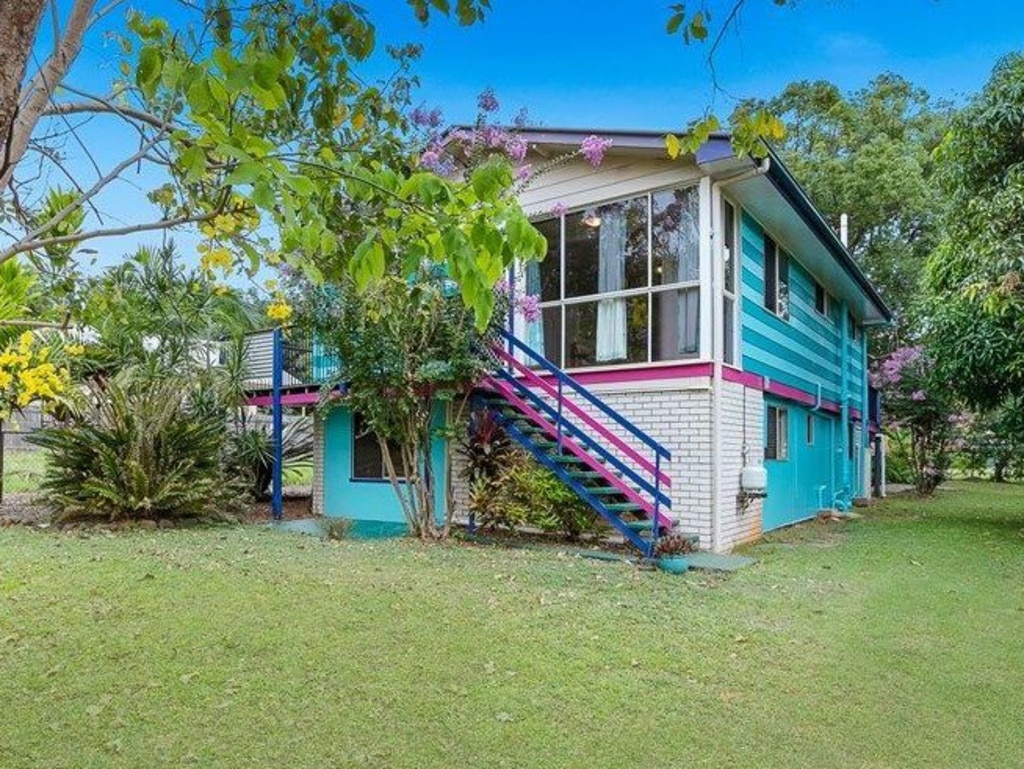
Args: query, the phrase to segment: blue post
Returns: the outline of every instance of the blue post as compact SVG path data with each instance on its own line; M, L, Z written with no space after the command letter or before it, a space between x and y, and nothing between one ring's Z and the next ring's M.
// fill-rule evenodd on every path
M283 341L282 330L279 326L273 330L272 416L273 467L272 474L272 515L275 520L281 520L283 512L283 424L282 401L283 371Z
M508 318L510 339L508 341L508 353L513 356L515 355L512 338L515 336L515 268L510 266L507 278L509 286L509 307Z
M557 446L560 453L562 449L562 441L563 431L562 433L563 416L562 412L563 406L563 382L559 378L557 388L557 421L556 425L557 431Z
M660 524L659 517L660 507L660 479L661 457L660 453L655 451L654 455L655 463L655 486L654 507L654 515L651 532L652 536L650 557L654 556L657 543L660 533Z

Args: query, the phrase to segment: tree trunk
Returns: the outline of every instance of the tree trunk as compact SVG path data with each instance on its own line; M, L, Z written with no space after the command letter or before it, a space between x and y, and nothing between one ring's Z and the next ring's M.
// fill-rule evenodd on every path
M5 178L8 167L12 165L11 150L11 141L28 59L32 50L46 0L13 0L5 4L0 31L0 73L0 178Z

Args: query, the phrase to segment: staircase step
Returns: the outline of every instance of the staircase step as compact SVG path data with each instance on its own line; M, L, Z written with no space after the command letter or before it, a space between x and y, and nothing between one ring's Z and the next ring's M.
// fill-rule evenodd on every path
M650 520L635 520L633 521L627 521L623 522L626 527L635 532L649 532L653 530L653 522Z
M622 492L619 488L612 486L602 486L600 487L588 487L587 491L592 494L600 496L605 496L619 494L621 496Z
M585 460L573 454L566 454L562 455L556 455L549 457L554 461L561 464L584 464Z
M644 509L639 504L632 502L623 502L604 505L609 511L621 513L626 512L636 512Z
M569 470L568 474L575 478L583 480L596 480L606 478L606 474L591 470ZM611 473L617 477L621 477L621 472L612 469Z

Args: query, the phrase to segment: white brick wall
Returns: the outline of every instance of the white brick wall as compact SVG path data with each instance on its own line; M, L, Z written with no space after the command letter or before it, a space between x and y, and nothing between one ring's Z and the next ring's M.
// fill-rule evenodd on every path
M675 386L671 389L638 389L636 385L602 385L591 388L600 398L667 448L672 454L672 460L664 468L672 479L672 514L682 531L699 535L701 548L712 548L713 453L711 440L712 414L711 380L706 378L689 380L685 387ZM761 392L723 381L721 396L721 464L717 490L719 505L721 541L713 546L723 552L761 536L762 500L751 500L743 504L739 498L740 474L744 461L744 445L749 463L759 463L763 454L763 430L764 406ZM461 474L466 461L456 451L453 462L453 479L457 518L467 516L468 487ZM650 454L627 430L613 423L577 398L577 402L614 433L645 456ZM624 460L620 452L613 452Z
M762 500L755 499L744 502L740 499L740 475L744 462L744 448L748 464L761 464L763 456L764 401L762 393L735 383L722 382L720 436L720 467L718 492L721 540L715 549L724 553L739 544L757 539L761 533Z

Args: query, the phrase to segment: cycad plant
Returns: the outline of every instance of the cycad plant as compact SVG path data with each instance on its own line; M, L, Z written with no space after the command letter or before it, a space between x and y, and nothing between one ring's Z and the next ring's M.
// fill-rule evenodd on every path
M98 519L113 521L167 518L225 516L238 512L245 500L245 486L225 468L222 460L228 434L223 420L194 408L188 397L188 384L173 377L154 378L129 369L102 383L90 385L90 405L68 423L38 432L31 440L51 452L42 490L59 520Z

